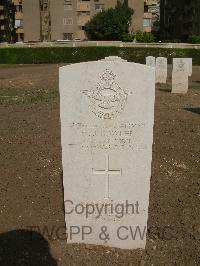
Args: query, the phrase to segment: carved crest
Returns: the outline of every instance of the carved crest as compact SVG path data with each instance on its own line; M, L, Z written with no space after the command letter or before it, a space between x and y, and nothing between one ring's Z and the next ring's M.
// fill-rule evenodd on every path
M185 69L185 63L181 58L177 63L176 67L176 71L184 71Z
M111 70L107 69L100 75L100 80L96 87L89 90L83 90L82 93L84 93L88 98L90 102L89 106L92 112L97 116L102 119L112 119L116 117L117 115L123 111L125 107L127 102L127 98L128 94L115 82L116 76Z

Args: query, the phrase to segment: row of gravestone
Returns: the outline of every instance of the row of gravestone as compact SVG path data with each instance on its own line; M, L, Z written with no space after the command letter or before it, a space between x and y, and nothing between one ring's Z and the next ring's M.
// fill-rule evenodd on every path
M102 245L127 249L145 248L146 240L150 186L152 151L154 115L155 87L155 68L140 64L131 63L118 57L108 57L102 60L69 65L60 68L59 73L60 109L62 157L65 212L66 229L68 243L81 243ZM156 67L157 81L166 83L167 67L167 60L158 57Z
M188 77L192 75L192 58L173 58L173 62L172 83L172 93L178 93L183 94L187 93L188 89ZM146 59L146 65L153 67L156 69L156 74L155 72L156 78L156 83L166 83L167 79L167 58L161 57L156 58L152 56L148 56Z

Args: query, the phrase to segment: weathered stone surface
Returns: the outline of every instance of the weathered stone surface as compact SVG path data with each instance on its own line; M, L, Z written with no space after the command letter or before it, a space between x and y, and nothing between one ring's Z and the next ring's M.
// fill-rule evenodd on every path
M156 61L155 57L151 56L147 56L149 57L146 57L146 65L148 66L155 67L156 63Z
M192 74L192 58L173 58L173 72L181 71L183 72L187 72L188 76L191 76Z
M81 243L103 245L127 249L145 248L148 213L151 168L153 133L155 86L155 69L143 65L113 60L115 61L105 61L89 62L60 67L60 107L61 129L63 176L65 208L65 217L69 243Z
M109 57L105 57L105 59L100 60L102 61L117 61L126 62L128 61L117 56L110 56Z
M188 73L183 71L177 71L172 73L172 93L186 94L188 90Z
M167 77L167 58L162 57L158 57L157 59L156 57L156 83L166 83Z

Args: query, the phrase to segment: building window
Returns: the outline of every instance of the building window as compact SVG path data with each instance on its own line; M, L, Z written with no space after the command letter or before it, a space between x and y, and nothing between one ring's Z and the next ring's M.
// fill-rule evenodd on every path
M78 11L77 14L79 16L81 16L84 15L82 16L86 15L90 15L90 11Z
M16 8L16 12L23 12L22 5L17 5Z
M15 28L23 27L23 20L15 20Z
M144 5L144 13L148 13L148 6L146 5Z
M64 0L64 10L72 10L72 0Z
M98 11L102 11L106 8L104 8L104 4L95 4L95 10Z
M43 11L47 11L48 9L48 4L46 3L44 3L43 7Z
M20 33L19 35L18 33L18 41L24 41L24 33Z
M143 26L147 27L151 27L152 23L151 24L151 19L145 18L143 22Z
M63 33L63 40L72 40L73 38L73 33Z
M64 10L72 10L72 4L64 4Z
M72 25L73 23L73 19L71 18L66 18L68 17L64 18L63 19L63 25Z
M78 28L79 30L83 30L84 31L85 30L85 26L79 26Z

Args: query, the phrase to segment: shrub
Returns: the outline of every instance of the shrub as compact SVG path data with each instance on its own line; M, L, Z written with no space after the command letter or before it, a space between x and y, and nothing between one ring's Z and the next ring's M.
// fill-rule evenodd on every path
M172 58L179 57L189 57L193 58L193 64L197 64L200 65L200 49L183 49L159 48L125 47L100 47L94 46L96 47L36 47L34 48L30 47L18 48L8 47L4 48L0 48L0 64L39 64L72 63L100 60L108 56L119 56L131 62L141 63L145 63L145 58L150 55L157 57L159 56L163 56L168 58L168 62L171 64Z
M126 42L132 42L134 40L135 36L130 34L126 34L122 35L121 41Z
M0 33L0 43L3 42L7 41L5 37L4 37L2 33Z
M193 36L189 36L188 41L189 43L196 44L200 44L200 35L191 35Z
M156 38L155 37L152 33L148 32L145 32L137 31L135 35L135 37L136 41L141 42L149 43L154 42Z
M181 40L179 39L172 39L168 40L163 40L163 43L181 43Z

